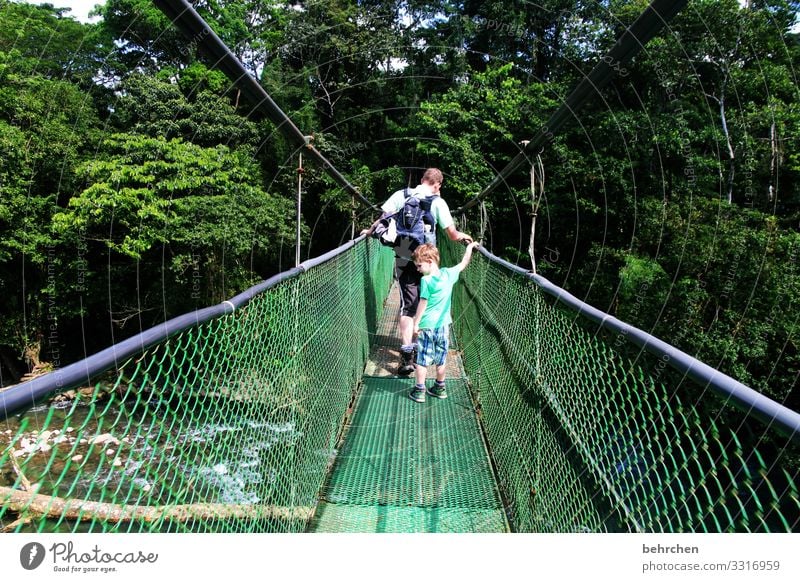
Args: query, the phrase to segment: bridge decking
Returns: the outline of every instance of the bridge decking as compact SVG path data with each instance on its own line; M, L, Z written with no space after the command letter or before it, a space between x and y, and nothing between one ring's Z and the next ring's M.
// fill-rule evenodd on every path
M398 362L396 327L399 298L395 285L387 301L363 378L363 383L340 450L310 529L316 532L504 532L509 528L470 396L458 351L452 348L448 356L447 400L429 397L425 403L412 402L407 396L414 380L393 375ZM430 367L428 380L431 384L434 369Z

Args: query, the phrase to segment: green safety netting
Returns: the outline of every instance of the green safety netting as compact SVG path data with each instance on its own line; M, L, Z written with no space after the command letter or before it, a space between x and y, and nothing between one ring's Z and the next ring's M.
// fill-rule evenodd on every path
M338 436L368 355L370 330L375 330L392 275L392 253L375 245L361 244L260 294L238 311L178 333L63 400L40 406L0 424L0 529L7 531L236 532L304 531L335 453Z
M504 531L507 522L514 531L794 531L798 529L797 448L767 426L755 425L711 390L698 390L654 364L627 352L624 341L594 333L577 314L553 303L531 279L477 255L455 289L454 328L465 374L451 376L452 399L417 406L405 397L408 381L363 374L370 348L390 341L378 323L391 281L392 254L369 240L263 292L235 312L174 335L83 388L0 423L0 529L7 531ZM456 263L463 249L444 243L444 265Z
M800 462L798 447L771 427L751 421L710 388L705 391L667 370L664 359L651 360L630 350L624 335L608 337L545 294L532 279L500 264L478 258L463 275L454 298L455 328L462 345L464 362L514 528L518 531L555 532L637 531L656 532L716 532L795 531L800 529L800 498L796 484ZM461 251L445 245L446 265L457 261Z

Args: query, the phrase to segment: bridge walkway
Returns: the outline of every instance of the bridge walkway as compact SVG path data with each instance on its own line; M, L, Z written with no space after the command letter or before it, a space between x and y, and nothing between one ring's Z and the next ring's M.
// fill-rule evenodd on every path
M453 339L448 357L447 399L427 398L426 403L416 403L407 397L414 380L394 375L399 358L396 320L399 309L399 294L396 283L386 302L359 393L336 460L309 531L325 532L506 532L509 528L486 447L468 388L458 348ZM427 382L432 383L435 370L430 367Z

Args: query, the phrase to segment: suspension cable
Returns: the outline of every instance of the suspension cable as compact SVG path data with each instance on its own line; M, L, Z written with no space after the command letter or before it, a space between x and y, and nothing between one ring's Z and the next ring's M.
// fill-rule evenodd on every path
M213 67L224 73L238 90L254 105L254 109L262 113L273 122L285 137L297 147L304 148L312 159L316 160L333 179L337 183L367 206L376 211L380 209L362 195L355 186L348 181L307 139L264 89L246 70L237 58L197 12L187 0L154 0L154 3L174 25L178 27L191 41L201 47L213 61Z
M553 139L555 134L570 117L574 117L581 107L611 81L615 74L624 71L624 66L687 4L688 0L654 0L632 25L619 38L608 54L604 56L588 75L584 77L560 107L539 130L538 132L501 171L485 189L461 207L454 210L455 215L463 213L491 193L507 180L510 175L542 149L543 145Z

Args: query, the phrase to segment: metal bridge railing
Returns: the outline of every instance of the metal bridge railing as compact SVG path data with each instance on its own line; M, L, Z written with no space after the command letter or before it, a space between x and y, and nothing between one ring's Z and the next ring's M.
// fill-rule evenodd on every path
M303 531L312 515L360 375L392 275L392 254L372 242L355 241L217 306L175 319L81 362L0 393L6 428L0 432L0 531ZM756 394L718 372L703 377L700 363L634 328L598 312L547 282L483 252L462 275L454 302L455 325L473 395L515 531L797 531L800 515L796 480L798 471L797 414ZM656 359L629 358L621 347L631 342L654 352ZM457 261L461 248L445 242L444 265ZM673 379L660 366L665 354L680 373ZM614 340L587 327L586 322L615 334Z
M177 318L71 366L0 392L0 408L5 418L0 435L0 531L242 532L304 531L332 459L345 415L360 379L376 324L392 277L392 254L376 245L354 242L273 278L222 304Z
M661 341L591 307L543 279L482 251L485 260L476 259L463 274L454 299L454 319L466 369L515 530L520 531L594 532L599 531L702 532L797 531L800 527L800 500L796 484L800 462L798 451L800 416ZM462 251L452 244L444 246L445 264L456 263ZM648 350L653 359L627 357L631 345Z

